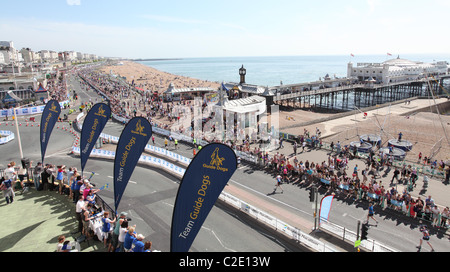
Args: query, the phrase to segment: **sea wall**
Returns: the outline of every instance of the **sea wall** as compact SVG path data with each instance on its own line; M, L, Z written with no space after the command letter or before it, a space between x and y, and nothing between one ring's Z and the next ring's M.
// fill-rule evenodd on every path
M430 103L430 107L425 107L414 110L407 113L402 114L402 116L412 115L418 113L423 112L427 112L438 113L437 110L439 110L439 113L443 115L450 113L450 100L445 101L445 102L437 104L437 109L432 100ZM420 98L420 97L417 99L428 99L428 97Z

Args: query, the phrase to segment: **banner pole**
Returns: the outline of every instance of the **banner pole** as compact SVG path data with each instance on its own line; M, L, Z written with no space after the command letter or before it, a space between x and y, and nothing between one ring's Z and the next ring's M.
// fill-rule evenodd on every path
M19 148L19 151L21 159L23 159L24 158L23 153L21 142L20 134L19 129L18 122L17 118L16 111L17 108L13 108L14 117L15 121L17 135L17 139Z

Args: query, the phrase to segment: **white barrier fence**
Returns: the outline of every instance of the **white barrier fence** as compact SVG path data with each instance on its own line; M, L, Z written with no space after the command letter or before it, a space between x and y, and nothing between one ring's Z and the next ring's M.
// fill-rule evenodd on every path
M321 241L298 229L257 208L241 200L226 192L222 192L218 198L241 211L251 216L261 222L271 227L278 232L283 234L292 239L310 248L315 251L320 252L338 252L338 250L330 245Z
M10 131L0 131L0 135L2 136L0 139L0 145L6 144L7 143L11 141L15 138L15 134ZM5 136L7 137L4 137Z
M320 229L326 230L343 239L352 242L350 243L355 243L357 239L357 234L341 226L337 225L323 219L320 225ZM364 248L370 251L375 252L398 252L398 250L387 246L376 241L371 239L363 240L359 246L360 248Z
M147 144L144 151L162 156L168 157L169 160L175 161L187 166L191 163L191 159L187 158L176 153L168 150L167 149L154 146ZM100 138L104 139L111 143L117 144L119 140L119 137L113 136L104 133L100 133Z
M18 116L22 116L42 113L45 108L46 105L42 105L40 106L26 107L20 108L16 108L14 113ZM0 117L6 117L13 116L14 114L13 108L9 108L11 109L4 109L0 110ZM65 100L65 101L58 102L62 108L70 102L69 100Z
M159 168L176 176L181 179L185 173L185 169L177 166L172 163L166 161L162 159L146 155L141 155L139 159L138 163L155 167ZM114 160L115 156L115 152L106 150L98 149L93 149L91 152L90 157L109 159ZM72 149L73 153L80 156L80 148L73 146Z

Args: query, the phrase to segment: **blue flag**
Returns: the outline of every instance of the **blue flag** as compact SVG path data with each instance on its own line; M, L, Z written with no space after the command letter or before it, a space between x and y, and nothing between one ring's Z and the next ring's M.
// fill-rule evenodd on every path
M108 104L101 103L96 103L91 109L85 118L82 129L80 141L80 146L81 168L83 174L86 163L95 144L100 134L104 128L109 119L111 115L111 110Z
M222 191L237 168L237 159L233 150L224 144L214 143L203 147L193 159L187 169L179 186L173 213L171 231L171 252L188 252L194 240L206 218Z
M229 89L225 86L223 82L222 82L221 86L223 90L225 90L228 96L230 95L230 93Z
M319 224L323 221L321 220L328 220L330 211L331 211L332 202L334 197L333 195L328 195L322 199L320 207Z
M40 134L41 156L41 160L44 164L44 160L46 151L50 136L56 123L57 122L61 112L61 106L57 100L50 100L46 105L43 111L41 120L40 129Z
M114 164L114 192L115 210L117 211L120 201L130 178L138 162L141 155L149 141L152 134L152 128L149 122L144 117L135 117L129 121L123 130L119 139L116 150Z

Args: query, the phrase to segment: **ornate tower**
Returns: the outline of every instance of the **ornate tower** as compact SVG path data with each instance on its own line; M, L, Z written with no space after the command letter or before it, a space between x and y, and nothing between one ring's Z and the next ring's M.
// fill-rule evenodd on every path
M239 70L240 80L240 84L246 83L245 82L245 80L246 70L243 65L242 66Z

